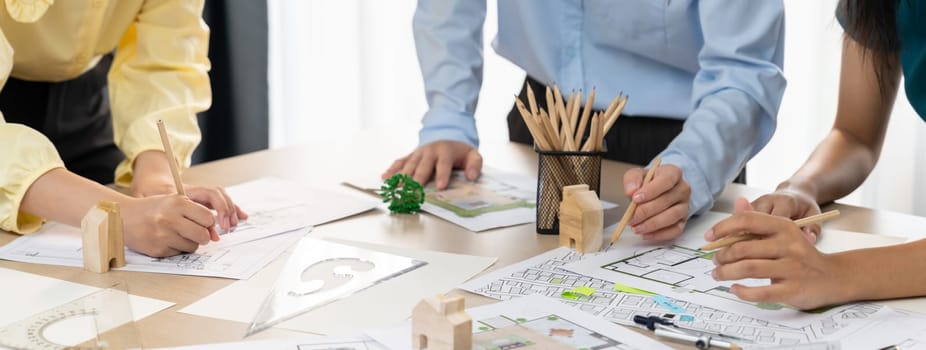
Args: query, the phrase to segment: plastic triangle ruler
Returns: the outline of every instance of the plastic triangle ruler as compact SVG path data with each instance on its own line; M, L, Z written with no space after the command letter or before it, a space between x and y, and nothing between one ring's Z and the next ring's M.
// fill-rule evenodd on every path
M141 348L132 313L128 293L122 289L125 285L117 285L111 288L104 289L52 308L6 326L0 330L0 345L16 349L122 349ZM74 327L66 321L87 318L92 319L93 334L75 333ZM78 338L78 344L67 343ZM82 336L89 335L89 339Z
M254 320L247 331L246 336L262 331L282 322L385 281L423 266L428 263L410 258L311 238L303 238L295 248L270 293L264 301Z

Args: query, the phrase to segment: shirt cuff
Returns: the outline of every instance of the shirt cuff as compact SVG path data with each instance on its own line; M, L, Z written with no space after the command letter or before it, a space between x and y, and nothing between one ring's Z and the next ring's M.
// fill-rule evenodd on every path
M0 229L23 234L35 232L40 228L44 220L37 216L20 210L22 201L29 188L40 177L51 170L65 167L55 148L47 138L36 131L21 125L7 124L2 126L8 131L0 134L11 136L4 142L10 142L13 146L10 153L0 157L5 169L0 179Z
M163 147L156 123L159 119L164 121L172 149L177 163L182 169L191 166L191 156L201 138L200 130L196 118L188 108L180 107L149 115L134 121L127 129L125 134L117 138L119 147L124 153L126 157L116 168L115 177L115 183L119 186L126 187L130 186L133 178L133 167L135 158L143 152L152 150L163 151Z
M689 201L689 217L702 214L713 207L714 201L706 176L696 164L682 154L670 151L661 155L662 163L664 165L670 164L679 167L682 171L683 178L688 183L691 188L691 193Z
M478 148L479 140L474 118L471 116L448 113L437 113L430 111L426 114L423 122L423 126L419 133L419 146L438 141L458 141L469 145Z

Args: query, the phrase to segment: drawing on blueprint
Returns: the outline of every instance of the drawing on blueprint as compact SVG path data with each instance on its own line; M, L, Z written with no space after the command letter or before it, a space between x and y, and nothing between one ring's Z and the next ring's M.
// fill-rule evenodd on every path
M651 249L624 259L600 266L604 269L668 285L678 291L694 291L708 294L757 307L766 310L777 310L790 307L784 304L766 303L756 303L744 301L734 295L726 285L718 285L711 275L714 265L711 259L713 254L674 245L670 245Z
M534 208L534 194L505 183L488 176L481 177L477 183L466 180L462 172L453 172L448 188L442 191L436 191L433 183L426 188L426 202L448 210L461 217L475 217L487 213L507 210L517 208Z
M612 322L633 326L633 315L658 316L670 318L681 326L704 331L721 332L749 340L761 345L784 345L805 344L820 341L860 319L866 318L883 307L872 304L858 304L822 320L799 329L788 327L742 315L715 309L684 301L669 298L674 304L686 310L684 314L673 313L654 301L651 296L615 291L613 283L573 273L559 267L581 259L581 255L568 248L558 248L527 260L477 278L463 285L462 289L500 300L507 300L531 294L539 294L557 298L565 291L578 286L589 286L596 290L591 296L563 302L569 305ZM659 256L665 262L685 262L684 254L678 255L673 253Z
M556 315L549 315L528 320L524 318L510 317L503 314L492 318L474 321L474 349L484 350L505 349L514 349L534 344L532 341L516 334L510 334L499 331L510 327L519 325L527 328L539 334L547 336L558 342L577 349L612 350L630 348L618 341L583 327L575 323ZM498 333L496 338L493 333Z

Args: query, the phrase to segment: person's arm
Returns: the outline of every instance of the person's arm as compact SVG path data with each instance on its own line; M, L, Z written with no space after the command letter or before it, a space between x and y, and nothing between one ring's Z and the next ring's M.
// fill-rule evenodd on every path
M784 26L784 14L782 1L744 1L726 2L704 1L697 5L705 44L699 54L700 71L694 77L692 96L692 111L685 122L682 131L661 155L663 165L658 169L652 182L640 188L644 171L637 168L624 176L625 192L639 205L630 223L636 233L658 240L670 239L679 236L689 216L705 212L713 206L714 199L745 165L746 161L760 151L771 137L776 125L776 116L786 83L782 73Z
M419 63L424 81L426 96L429 108L424 116L419 134L419 146L417 150L393 163L382 176L386 178L397 172L402 172L412 176L421 183L426 183L434 173L437 188L445 188L452 168L463 168L467 178L474 180L481 171L482 159L477 150L479 142L474 118L474 114L482 81L483 55L483 27L486 11L486 0L419 0L413 20L414 35Z
M116 168L116 184L130 187L133 195L142 196L176 193L166 157L163 151L156 124L157 120L164 120L176 160L181 167L189 167L191 156L201 137L195 114L207 109L211 103L211 91L208 72L210 65L207 57L209 30L202 18L203 1L147 0L143 4L136 18L119 43L108 78L116 144L127 156ZM190 198L216 210L219 216L219 225L227 231L247 216L221 188L207 188L185 185Z
M776 192L759 198L753 204L756 210L794 219L819 213L818 204L829 203L850 193L863 183L874 167L879 157L900 78L900 70L886 73L883 89L879 86L873 63L865 47L846 36L844 40L837 113L833 128L798 171L790 178L779 185Z
M714 258L716 266L712 276L718 281L728 281L749 278L772 279L770 286L752 287L734 284L730 290L741 299L753 302L784 303L803 309L808 309L854 301L899 298L926 295L926 259L922 258L926 245L926 239L893 246L853 250L831 254L826 254L819 251L804 237L804 233L789 219L750 210L748 202L742 198L736 201L739 213L717 224L705 234L705 239L711 241L742 232L761 235L762 239L738 242L717 252Z
M23 234L33 233L39 229L45 218L77 227L88 210L101 200L106 200L119 203L126 232L125 243L127 247L144 254L157 257L174 255L183 252L192 252L215 236L213 228L215 218L208 209L184 197L176 196L157 196L145 198L133 198L67 171L52 143L38 132L22 125L6 123L0 115L0 139L4 139L4 152L0 153L0 165L4 170L0 175L0 229Z

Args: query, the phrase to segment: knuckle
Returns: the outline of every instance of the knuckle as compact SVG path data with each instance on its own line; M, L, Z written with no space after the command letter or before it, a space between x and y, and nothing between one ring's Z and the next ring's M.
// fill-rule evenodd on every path
M745 261L742 266L742 272L746 275L750 276L754 276L757 272L759 272L758 266L754 263L750 261Z

